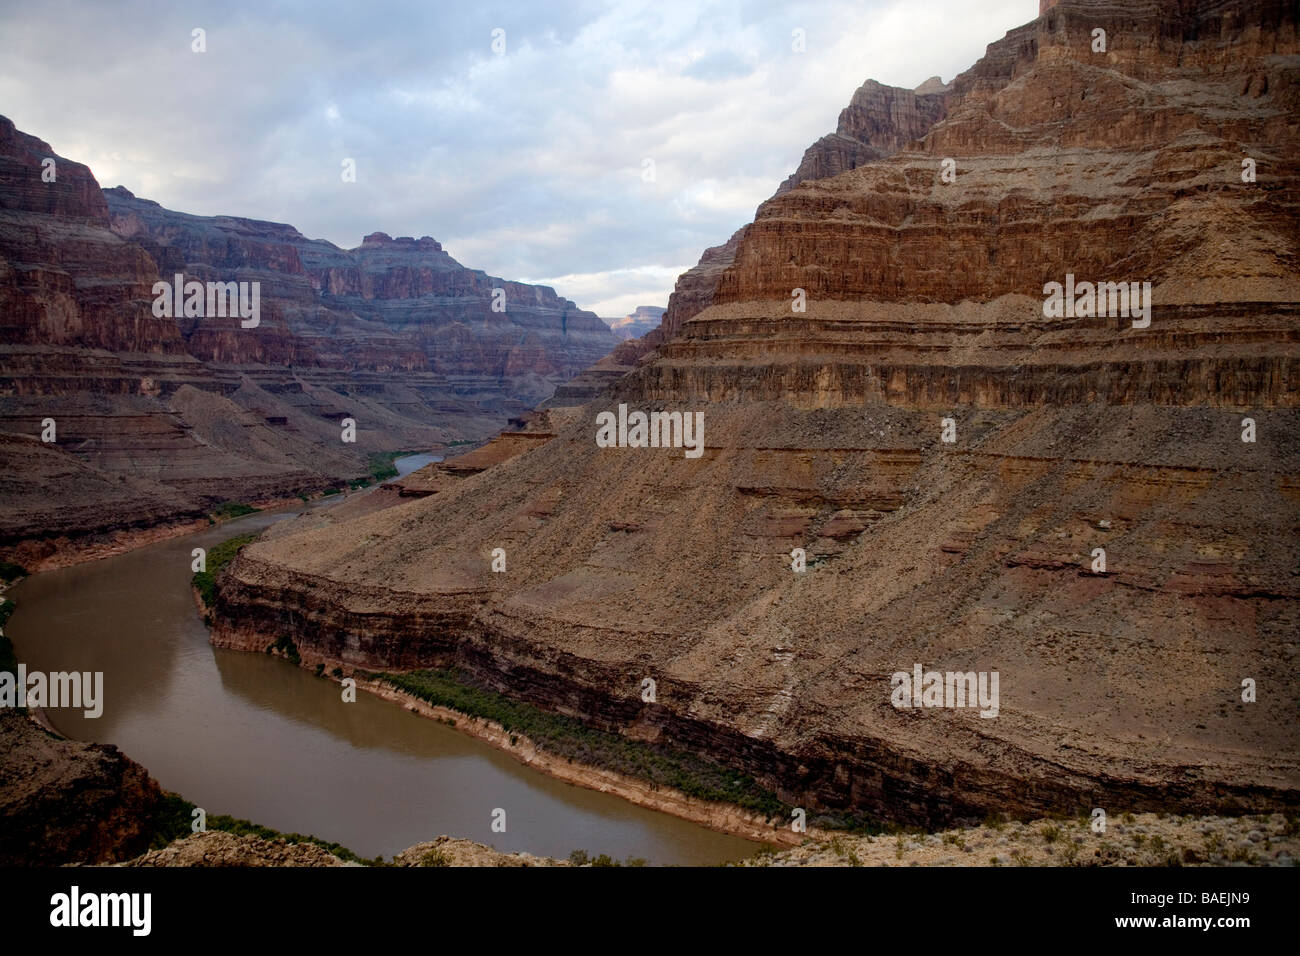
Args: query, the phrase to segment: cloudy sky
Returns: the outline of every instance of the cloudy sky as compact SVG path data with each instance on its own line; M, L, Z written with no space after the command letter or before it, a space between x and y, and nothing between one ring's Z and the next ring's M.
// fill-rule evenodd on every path
M603 316L622 316L638 305L665 305L677 275L743 224L796 166L806 146L835 127L839 112L865 78L912 88L934 74L947 81L977 60L988 43L1037 15L1036 0L826 0L561 2L224 2L4 3L0 3L0 112L71 159L87 163L103 186L122 185L169 208L205 215L229 214L291 223L306 235L352 248L369 232L435 237L462 264L512 279L542 283ZM206 53L192 51L194 29L205 30ZM342 163L355 159L356 182L343 182ZM803 30L804 52L795 51L795 30Z

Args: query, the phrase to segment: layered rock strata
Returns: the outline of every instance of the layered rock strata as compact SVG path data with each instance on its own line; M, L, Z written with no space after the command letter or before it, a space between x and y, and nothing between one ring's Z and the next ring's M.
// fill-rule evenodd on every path
M596 316L557 296L552 289L504 280L460 265L432 237L394 239L379 231L367 236L356 250L344 250L322 240L309 240L289 225L230 217L202 217L173 212L118 187L105 191L113 232L149 251L164 279L179 272L203 281L237 279L261 282L263 321L256 334L247 334L235 321L179 320L188 351L203 361L224 366L256 366L263 375L288 367L326 386L351 380L357 389L400 405L397 395L382 396L386 383L400 381L408 403L417 395L435 412L438 400L469 402L485 410L516 413L548 397L553 388L608 352L618 340ZM493 293L500 290L503 311L493 311Z
M640 306L633 313L618 319L607 319L606 323L617 338L624 340L632 338L637 338L658 327L666 310L662 307L648 306Z
M120 187L102 192L90 171L0 117L0 555L34 569L121 549L167 529L186 529L222 501L264 502L327 489L366 475L371 452L434 447L455 440L482 440L612 348L616 340L599 319L545 288L500 280L460 266L433 240L369 235L355 251L307 239L291 226L231 217L196 217L167 210ZM258 326L245 329L239 316L156 316L154 283L184 281L258 283L260 312ZM355 443L342 440L345 418L356 421ZM505 313L491 310L496 288L504 293Z
M285 635L308 663L336 660L376 670L455 664L482 683L603 727L688 748L750 772L794 806L855 810L928 826L996 813L1271 810L1300 804L1300 734L1294 721L1300 592L1300 308L1296 105L1300 66L1295 4L1203 0L1166 4L1066 0L1012 32L943 93L943 118L894 154L780 193L676 294L655 342L548 442L415 501L327 528L248 546L223 577L214 642L258 651ZM597 415L617 408L704 413L704 455L688 459L681 448L597 447ZM930 671L1000 675L996 717L970 707L897 707L894 674ZM1150 324L1139 316L1045 315L1046 283L1150 282ZM508 552L508 573L490 571L492 548ZM1108 53L1092 53L1092 30L1107 30ZM794 549L806 551L807 571L792 571ZM643 679L656 681L656 700L642 701Z

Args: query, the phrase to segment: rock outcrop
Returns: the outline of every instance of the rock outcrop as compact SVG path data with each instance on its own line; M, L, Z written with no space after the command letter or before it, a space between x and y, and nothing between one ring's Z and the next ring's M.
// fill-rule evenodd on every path
M123 864L132 867L339 867L349 865L322 847L312 843L292 843L279 839L268 839L251 835L237 836L227 832L215 830L193 834L177 840L160 849L150 851Z
M146 770L110 746L69 741L49 734L23 715L0 709L0 865L49 866L75 862L104 863L134 855L148 847L154 811L163 795Z
M822 138L807 150L797 170L781 184L776 193L779 197L803 182L831 177L873 161L895 155L905 146L923 137L945 113L947 87L939 81L937 90L930 80L930 93L887 86L869 79L855 92L849 105L841 112L836 131Z
M849 106L841 112L836 131L823 137L807 149L797 170L778 187L775 196L781 196L804 182L831 177L898 153L904 146L920 138L946 113L948 87L936 76L915 90L887 86L868 79L854 94ZM644 339L616 349L615 358L623 366L630 366L654 348L676 335L684 323L713 302L723 272L730 267L748 227L742 227L725 244L707 249L696 266L679 277L659 328L645 335Z
M505 853L490 847L467 840L441 836L434 841L422 842L394 856L393 865L403 867L544 867L567 866L569 862L523 853Z
M658 327L661 322L666 309L662 307L650 306L639 306L634 312L621 318L605 320L616 338L623 340L638 338Z
M1300 731L1293 720L1300 613L1300 333L1297 13L1293 2L1065 0L1007 36L942 93L942 117L892 154L784 191L680 282L663 324L553 439L420 499L339 525L250 545L222 578L214 642L256 650L287 634L307 662L336 660L371 669L456 665L493 688L641 739L662 738L746 771L794 806L858 811L925 826L1001 813L1275 810L1300 804ZM681 448L597 447L597 415L618 407L704 414L704 454L688 459ZM1001 675L996 717L963 707L896 707L893 674L929 671ZM1150 282L1150 325L1133 315L1047 315L1046 283ZM491 549L508 551L509 572L490 572ZM1107 53L1092 52L1092 30L1107 30ZM791 571L795 548L807 552L807 571ZM655 701L642 700L643 679L656 681Z

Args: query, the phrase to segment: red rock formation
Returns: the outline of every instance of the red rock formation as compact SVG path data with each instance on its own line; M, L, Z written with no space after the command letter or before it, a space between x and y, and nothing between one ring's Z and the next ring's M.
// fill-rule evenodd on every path
M151 283L158 277L154 264L142 250L112 235L106 203L88 167L57 156L47 143L16 130L11 121L0 116L0 268L0 344L86 347L118 352L184 354L184 344L174 323L154 318L148 309ZM42 181L45 159L55 159L52 182Z
M915 91L886 86L868 79L854 94L850 103L840 114L837 130L808 147L798 169L779 186L775 195L782 196L803 182L832 176L895 154L905 145L923 136L945 112L948 88L936 76ZM677 334L683 323L713 301L722 272L731 265L745 229L740 229L726 244L705 250L699 264L678 278L660 329L615 353L620 364L630 366L651 349ZM585 394L578 380L571 383L566 393Z
M836 132L824 137L807 150L799 167L777 190L777 197L805 181L833 176L872 161L894 155L905 146L922 137L945 112L945 92L924 93L886 86L869 79L854 94L849 106L841 112ZM939 90L946 91L940 82Z
M855 809L923 825L999 812L1273 809L1300 805L1300 733L1295 722L1300 506L1300 190L1296 5L1284 2L1063 0L1043 17L1008 34L944 93L944 118L893 155L785 191L680 282L654 347L539 446L397 508L251 545L226 571L214 641L260 651L271 635L291 633L305 662L340 660L371 669L455 664L485 684L640 739L663 738L751 773L795 806ZM595 446L595 416L622 401L636 408L705 412L705 454ZM894 708L890 676L920 663L926 669L1001 673L1001 710L994 720L963 710ZM1152 323L1043 316L1043 284L1071 273L1091 279L1153 282ZM1091 53L1091 29L1108 29L1108 54ZM508 551L509 574L489 571L494 547ZM807 550L808 571L792 573L791 549ZM1243 702L1244 677L1272 691ZM1258 160L1257 182L1241 179L1243 157ZM658 683L653 705L638 694L645 676ZM807 311L792 310L793 288L807 290ZM1257 423L1256 441L1241 441L1244 417ZM942 179L943 158L955 159L956 181Z
M637 338L658 327L666 310L662 307L648 306L639 306L633 313L618 319L604 320L616 337L622 340Z
M545 288L504 281L458 265L434 240L371 235L354 251L307 239L289 225L226 217L197 217L168 211L119 187L102 193L87 167L62 157L0 116L0 553L35 569L147 539L165 525L183 529L221 500L266 501L329 488L366 474L371 452L431 447L453 439L483 439L609 350L616 340L602 322ZM172 318L153 315L154 283L180 274L199 281L259 282L261 324L245 330L238 317ZM357 422L356 444L342 443L340 421L349 416ZM490 311L494 288L505 290L506 314ZM56 442L37 442L47 419L56 422ZM54 160L52 182L42 177L46 158Z
M150 252L165 278L179 272L198 279L261 281L264 323L251 334L234 319L181 320L188 351L206 362L293 368L302 373L321 368L351 372L404 373L409 385L441 389L482 402L488 411L519 411L549 396L554 387L608 352L616 340L596 316L559 297L551 289L507 281L459 265L432 237L394 239L381 232L369 234L355 250L343 250L321 240L308 240L291 226L229 217L199 217L172 212L118 187L105 191L115 232ZM505 313L492 311L493 289L504 290Z

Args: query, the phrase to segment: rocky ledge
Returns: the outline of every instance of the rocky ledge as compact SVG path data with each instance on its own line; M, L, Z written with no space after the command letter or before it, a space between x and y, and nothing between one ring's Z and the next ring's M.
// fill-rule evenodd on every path
M163 794L146 770L122 754L116 747L69 741L44 730L26 716L12 711L0 711L0 865L57 865L70 862L105 863L136 854L147 848L152 835L152 818Z

